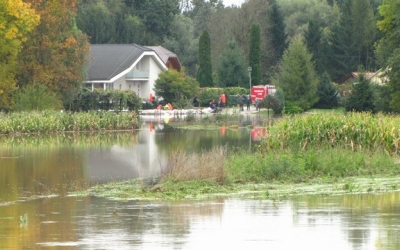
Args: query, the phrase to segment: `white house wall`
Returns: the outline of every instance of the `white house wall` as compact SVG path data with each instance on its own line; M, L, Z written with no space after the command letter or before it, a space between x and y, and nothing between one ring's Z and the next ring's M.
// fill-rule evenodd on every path
M158 79L159 74L163 72L165 70L161 68L158 65L157 61L152 58L153 59L149 61L151 70L149 73L149 88L146 90L149 92L145 93L145 96L149 97L150 93L154 96L155 96L154 89L156 80Z
M160 67L159 62L153 57L155 56L145 55L139 61L132 65L131 71L149 71L148 79L127 80L125 76L127 74L119 75L119 78L115 79L113 83L114 87L114 90L128 90L135 91L138 96L142 98L149 99L150 93L155 96L154 90L155 82L158 78L158 75L166 69Z

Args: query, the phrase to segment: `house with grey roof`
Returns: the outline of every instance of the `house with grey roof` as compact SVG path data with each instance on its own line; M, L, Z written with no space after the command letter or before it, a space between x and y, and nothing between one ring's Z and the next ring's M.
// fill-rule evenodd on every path
M168 66L180 71L180 64L175 54L171 52L167 55L168 49L161 56L151 47L147 47L134 44L92 44L88 58L88 65L87 78L85 82L86 86L92 88L100 88L106 90L130 90L135 91L138 96L147 99L151 96L155 96L153 89L159 74L168 69ZM157 49L162 51L161 47Z

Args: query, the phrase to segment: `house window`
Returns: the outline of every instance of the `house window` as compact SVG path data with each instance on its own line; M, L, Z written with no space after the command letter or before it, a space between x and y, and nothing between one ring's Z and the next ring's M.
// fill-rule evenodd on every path
M119 90L121 90L122 86L122 84L119 84Z

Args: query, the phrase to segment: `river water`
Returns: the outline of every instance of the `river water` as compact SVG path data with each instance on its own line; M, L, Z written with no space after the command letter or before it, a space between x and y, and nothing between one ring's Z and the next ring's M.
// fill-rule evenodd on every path
M0 138L0 249L244 249L400 249L400 193L339 195L335 196L300 196L280 201L230 198L202 201L161 202L147 201L115 201L94 197L69 197L68 193L101 183L154 176L165 170L168 155L179 148L194 153L224 144L231 152L235 150L251 150L258 142L262 129L245 126L254 121L246 120L238 126L222 126L211 130L206 127L198 130L175 129L162 122L146 122L139 131L121 133L69 134L46 136L9 136Z

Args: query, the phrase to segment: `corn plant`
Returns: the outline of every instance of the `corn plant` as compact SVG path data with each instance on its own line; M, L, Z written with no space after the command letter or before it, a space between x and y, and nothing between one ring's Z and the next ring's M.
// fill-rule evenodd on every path
M102 111L98 112L89 112L75 113L67 112L46 111L42 112L25 112L11 113L7 115L2 115L2 119L0 119L0 134L31 133L39 134L42 133L56 132L75 131L90 131L113 130L123 130L136 128L138 124L138 118L136 113L132 112L124 112L118 113Z
M272 126L267 128L267 135L261 146L264 151L273 148L297 147L304 149L312 145L319 147L329 144L333 147L341 146L353 150L361 149L370 150L380 149L392 154L398 154L400 145L400 117L394 116L374 115L370 113L349 113L345 115L333 114L305 114L292 116L279 120Z

